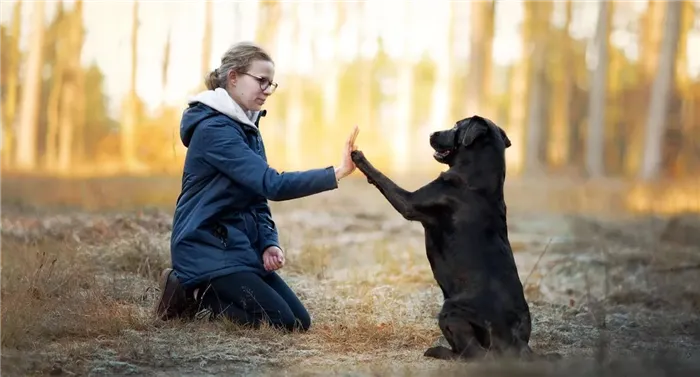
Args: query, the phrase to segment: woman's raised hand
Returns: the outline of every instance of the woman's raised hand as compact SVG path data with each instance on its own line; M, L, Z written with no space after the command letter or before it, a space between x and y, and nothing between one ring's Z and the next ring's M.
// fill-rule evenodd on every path
M353 130L353 131L347 140L344 146L341 162L339 166L335 168L335 174L338 181L343 178L350 174L354 171L356 167L354 163L351 158L351 152L357 149L355 141L359 132L358 126L356 125Z

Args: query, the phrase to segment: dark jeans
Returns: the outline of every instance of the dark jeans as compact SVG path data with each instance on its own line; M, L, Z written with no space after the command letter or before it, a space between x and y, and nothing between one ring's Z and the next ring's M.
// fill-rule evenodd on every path
M264 277L251 272L240 272L216 278L201 288L204 292L199 307L211 309L214 315L223 315L240 324L258 326L262 323L266 322L276 327L290 331L294 330L307 331L311 324L311 320L307 311L296 295L277 273L271 273Z

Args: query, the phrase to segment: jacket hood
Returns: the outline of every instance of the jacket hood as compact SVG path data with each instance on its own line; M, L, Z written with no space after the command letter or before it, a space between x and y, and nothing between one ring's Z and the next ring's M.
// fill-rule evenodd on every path
M180 126L180 136L185 147L188 147L193 133L195 129L203 120L217 115L222 114L241 124L257 131L257 122L260 116L264 116L266 111L244 111L229 95L224 88L217 88L214 90L206 90L197 94L188 100L189 107L184 111Z

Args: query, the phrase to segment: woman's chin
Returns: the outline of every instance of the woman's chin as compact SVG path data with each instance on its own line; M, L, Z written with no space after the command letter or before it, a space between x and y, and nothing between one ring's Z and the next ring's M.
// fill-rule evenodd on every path
M257 111L261 110L264 104L264 102L261 103L260 101L253 101L253 102L249 104L249 110L252 111Z

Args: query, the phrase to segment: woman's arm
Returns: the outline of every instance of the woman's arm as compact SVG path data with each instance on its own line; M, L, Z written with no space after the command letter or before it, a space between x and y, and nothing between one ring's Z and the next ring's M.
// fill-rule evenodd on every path
M262 254L269 246L275 246L281 249L279 242L277 229L273 220L269 206L266 200L254 205L255 212L256 210L258 232L260 240L261 249L258 251Z
M269 200L280 201L299 198L334 189L338 187L335 169L331 166L311 170L280 173L273 168L247 145L244 132L239 128L226 123L213 121L202 123L194 134L189 148L195 148L202 153L204 160L234 181Z

